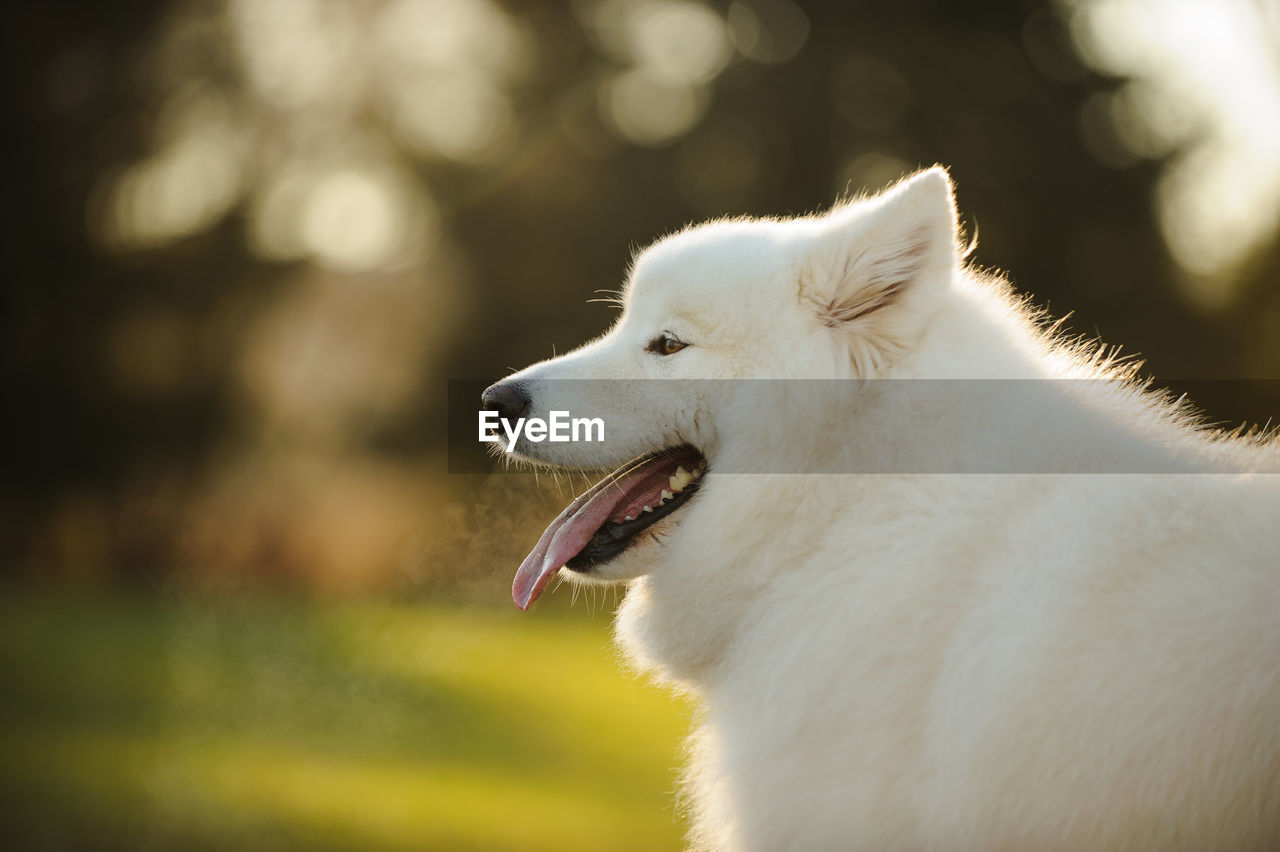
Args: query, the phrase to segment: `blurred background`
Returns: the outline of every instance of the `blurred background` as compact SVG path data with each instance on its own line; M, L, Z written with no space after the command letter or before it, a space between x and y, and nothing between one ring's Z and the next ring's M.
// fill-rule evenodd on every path
M2 214L8 267L0 320L4 405L0 508L0 820L12 848L679 849L674 767L691 708L622 672L607 641L613 597L572 601L566 588L518 618L507 597L513 569L569 493L532 477L447 474L444 408L449 380L490 380L603 331L614 308L586 300L620 284L633 249L690 221L723 214L804 214L936 162L950 166L979 264L1003 270L1078 333L1125 344L1165 386L1187 389L1215 422L1265 422L1280 409L1280 3L1269 0L856 0L818 4L785 0L120 0L6 3L3 46L7 168Z

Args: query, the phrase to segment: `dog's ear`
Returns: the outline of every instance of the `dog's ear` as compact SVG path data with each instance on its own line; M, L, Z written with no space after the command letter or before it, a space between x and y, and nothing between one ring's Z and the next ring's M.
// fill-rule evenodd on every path
M936 166L905 179L876 197L839 206L821 220L820 229L802 275L802 294L826 326L848 334L858 368L874 369L912 342L929 316L939 290L947 286L961 257L956 240L957 220L951 182L944 168Z

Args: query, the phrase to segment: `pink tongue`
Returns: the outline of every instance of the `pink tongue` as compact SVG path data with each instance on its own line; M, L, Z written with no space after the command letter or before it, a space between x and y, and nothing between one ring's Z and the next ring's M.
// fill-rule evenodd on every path
M514 604L524 611L540 595L553 575L584 548L602 525L616 514L615 510L637 501L639 497L653 490L655 494L665 486L666 480L677 465L673 458L645 464L617 478L608 477L578 497L547 527L534 549L521 564L515 576L512 591Z

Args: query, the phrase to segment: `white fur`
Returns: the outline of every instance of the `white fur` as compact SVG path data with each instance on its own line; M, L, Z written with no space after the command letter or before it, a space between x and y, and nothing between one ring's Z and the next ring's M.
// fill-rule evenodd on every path
M611 445L539 445L539 460L596 467L688 440L703 450L712 465L701 491L659 527L662 541L648 539L605 566L600 579L630 581L616 626L619 640L636 664L697 697L703 708L688 773L695 847L720 850L1256 850L1280 848L1280 452L1273 438L1217 436L1133 382L1132 370L1052 338L1004 286L963 267L948 176L935 167L878 196L800 220L726 220L686 230L651 246L636 261L618 324L593 344L524 371L537 413L553 407L601 414L619 434ZM990 410L961 405L923 412L878 394L750 410L713 382L637 383L635 391L568 390L554 379L587 378L1107 379ZM899 457L925 461L927 474L842 475L721 473L766 457L780 470L818 470ZM1122 469L1135 458L1181 473L1108 475L944 473L975 468L993 449L1019 461L1015 469ZM691 345L667 358L645 351L647 341L665 330Z

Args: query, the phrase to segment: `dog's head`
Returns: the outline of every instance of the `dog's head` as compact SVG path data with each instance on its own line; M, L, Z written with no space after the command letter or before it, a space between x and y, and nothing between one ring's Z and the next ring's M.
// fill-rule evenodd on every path
M660 557L661 533L675 529L700 488L713 487L718 454L733 441L735 425L745 421L733 398L742 379L872 378L887 372L924 332L942 291L950 286L958 266L955 208L947 172L937 166L905 180L878 196L840 205L824 215L787 220L738 219L707 223L660 240L638 256L622 295L622 315L605 335L568 354L529 367L488 388L482 402L506 421L549 421L555 412L604 422L604 440L557 442L520 437L507 446L510 452L538 462L578 468L618 468L568 507L547 530L519 570L513 590L516 603L525 609L562 565L582 575L614 580L637 576Z

